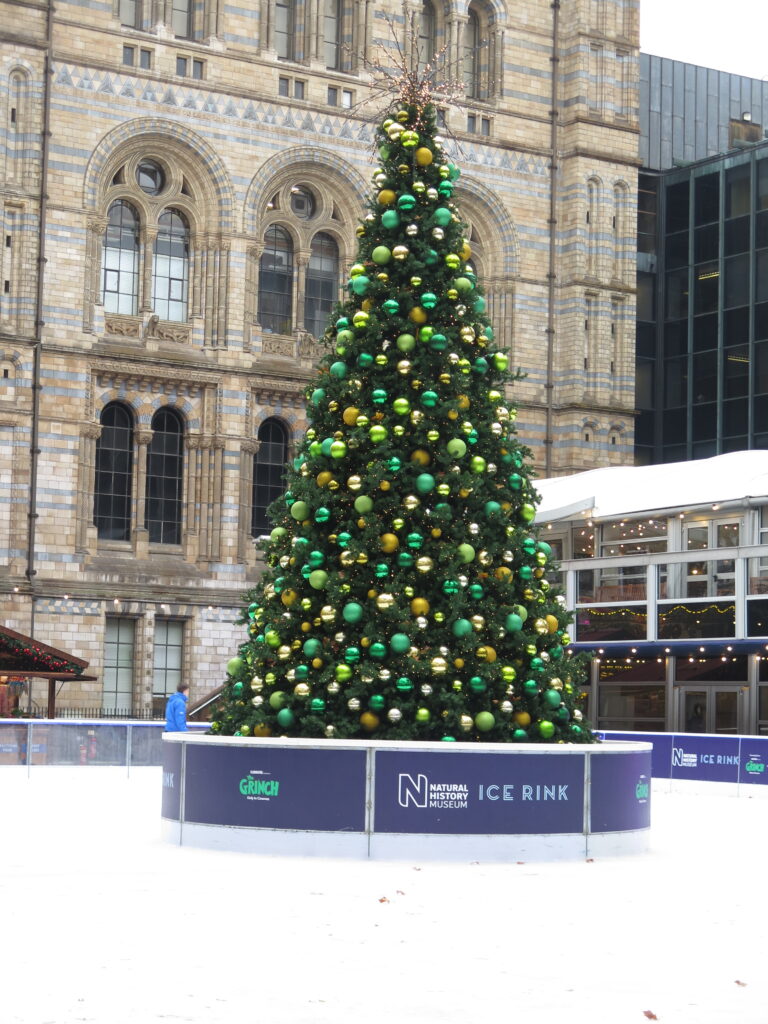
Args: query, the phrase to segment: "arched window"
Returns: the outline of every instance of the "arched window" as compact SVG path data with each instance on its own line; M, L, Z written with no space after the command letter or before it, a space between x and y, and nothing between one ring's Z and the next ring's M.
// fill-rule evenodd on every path
M253 472L252 516L251 533L255 537L271 530L272 525L267 515L267 509L285 490L285 473L288 441L286 427L276 418L269 418L262 423L258 432L259 450L254 457Z
M336 70L341 67L340 55L342 8L341 0L325 0L324 21L324 39L326 68Z
M307 269L304 311L304 325L307 331L316 337L320 337L324 333L328 318L338 297L339 279L339 260L338 247L334 238L327 234L320 232L314 236L311 245L310 257Z
M481 98L481 86L480 82L481 60L480 50L481 41L480 20L476 11L470 7L464 33L464 53L463 70L466 95L471 98Z
M436 21L434 5L430 0L424 0L419 16L418 37L418 52L417 57L419 70L423 70L428 63L432 62L436 51Z
M96 443L95 463L94 520L99 538L114 540L130 540L133 457L133 417L128 407L119 402L111 402L105 406L100 417L101 434Z
M295 55L294 20L294 0L278 0L275 4L275 20L274 43L278 58L288 60L293 60Z
M265 247L260 260L259 284L258 319L264 331L281 334L289 334L292 330L293 247L291 237L285 229L276 225L269 228L265 235Z
M126 201L120 200L111 205L108 214L108 223L103 242L102 275L102 299L106 312L130 315L136 315L138 310L139 276L139 217L133 206Z
M189 228L185 217L178 210L166 209L158 219L158 231L154 248L153 275L153 307L156 314L163 320L182 322L187 320L189 270Z
M145 526L149 533L149 542L169 544L181 544L181 532L183 479L183 425L180 415L173 409L165 405L154 414L151 424L153 434L147 457Z

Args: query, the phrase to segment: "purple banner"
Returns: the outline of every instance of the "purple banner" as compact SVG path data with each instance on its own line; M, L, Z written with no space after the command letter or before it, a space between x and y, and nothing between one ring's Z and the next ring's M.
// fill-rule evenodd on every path
M637 742L648 742L653 744L651 769L653 778L670 778L672 757L673 735L665 733L616 732L611 731L597 733L601 739Z
M590 808L590 831L600 833L649 828L650 822L651 751L616 755L591 754L590 759L591 783Z
M182 747L181 743L163 743L163 776L161 814L163 818L178 821L180 816L180 808Z
M716 735L674 734L671 755L671 779L693 779L701 781L728 782L737 782L739 778L740 738Z
M375 755L375 805L374 833L506 835L517 834L569 834L583 832L584 756L523 755L463 752L460 756L427 752L389 751L376 750Z
M186 751L185 821L204 824L331 832L341 831L364 832L366 796L366 750L301 749L258 746L218 746L189 743Z

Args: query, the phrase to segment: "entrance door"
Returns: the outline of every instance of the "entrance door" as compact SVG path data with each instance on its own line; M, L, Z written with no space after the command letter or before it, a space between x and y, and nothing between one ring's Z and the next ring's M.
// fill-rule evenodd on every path
M744 722L745 692L741 686L680 687L680 710L679 723L680 731L721 734L744 734Z

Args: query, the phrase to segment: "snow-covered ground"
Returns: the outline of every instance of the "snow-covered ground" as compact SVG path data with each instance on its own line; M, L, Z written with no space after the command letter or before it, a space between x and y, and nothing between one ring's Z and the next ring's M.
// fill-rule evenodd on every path
M736 798L711 785L695 794L670 793L662 782L654 790L652 852L643 856L564 863L509 863L358 862L266 857L178 848L160 841L160 769L119 770L50 768L26 770L1 766L2 848L0 906L3 940L0 1021L4 1024L152 1024L157 1021L208 1024L385 1024L494 1024L498 1022L585 1024L642 1024L647 1018L677 1024L768 1024L765 856L768 849L768 804L764 799Z

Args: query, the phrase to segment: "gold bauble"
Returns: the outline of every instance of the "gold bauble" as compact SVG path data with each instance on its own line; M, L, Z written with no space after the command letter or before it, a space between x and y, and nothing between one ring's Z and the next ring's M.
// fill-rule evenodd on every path
M326 605L321 608L320 613L320 618L323 623L333 623L336 618L336 609L330 605Z
M434 567L434 563L432 559L426 556L422 556L417 559L415 564L418 571L424 573L430 572Z
M308 697L311 691L311 690L308 684L304 682L299 682L294 688L294 693L297 697L304 698Z
M490 553L486 550L481 550L477 556L478 561L484 566L490 566L492 563L492 557Z
M362 565L367 564L368 560L368 556L365 552L361 552L357 554L356 560L357 564L361 564Z
M479 615L474 615L469 619L474 629L477 631L481 630L485 624L485 620L483 616Z
M357 418L360 413L359 409L352 407L348 407L344 409L342 417L344 423L350 426L354 426Z
M316 482L318 486L323 487L327 485L333 477L333 473L326 471L317 474L316 478Z
M391 533L386 533L380 537L380 545L382 550L386 553L393 553L399 546L399 541L396 535Z
M448 670L448 664L445 658L441 657L436 657L431 659L430 665L431 671L437 675L442 675Z
M429 452L423 449L415 449L410 456L410 461L421 466L428 466L431 462L431 456Z
M407 510L412 511L419 507L421 503L419 498L414 495L407 495L403 500L402 504Z
M513 717L516 724L523 728L527 728L531 723L531 715L526 711L516 711Z
M509 581L512 576L512 572L510 568L506 566L501 566L495 570L494 574L497 579L503 581Z
M445 620L445 613L441 611L436 611L433 616L434 620L438 623L443 623Z
M559 691L563 690L563 683L561 679L557 677L555 677L550 680L549 684L550 688Z
M260 692L263 688L264 683L262 677L256 675L251 678L250 686L251 684L251 689L255 692Z
M386 480L382 480L379 485L380 490L385 491L389 491L391 487L390 481Z
M494 648L488 645L479 647L476 651L476 655L479 660L483 660L489 663L495 662L497 658L497 654Z
M461 715L459 719L459 724L461 729L465 732L469 732L472 730L474 723L472 717L465 715Z
M536 633L540 635L544 635L549 632L549 628L547 622L544 618L536 618L533 623Z
M395 600L393 595L389 593L382 593L377 596L376 601L377 608L380 610L387 610L393 606Z
M278 658L281 660L286 660L290 657L291 651L291 647L288 645L282 645L278 647L277 652Z
M430 603L424 598L414 598L411 602L410 607L413 615L426 615L430 609Z
M360 721L361 725L366 732L373 732L379 726L380 721L377 715L370 711L367 711L360 715Z
M253 728L253 736L261 738L265 738L271 736L271 728L265 723L257 723Z
M436 527L431 529L430 533L433 538L438 539L442 534L442 530L438 527Z
M318 669L322 668L323 664L323 659L319 657L312 658L311 664L314 669Z
M345 550L340 554L339 559L342 566L348 567L354 564L355 558L354 554L350 550Z
M545 616L549 634L557 631L558 627L558 620L553 614L549 614Z

